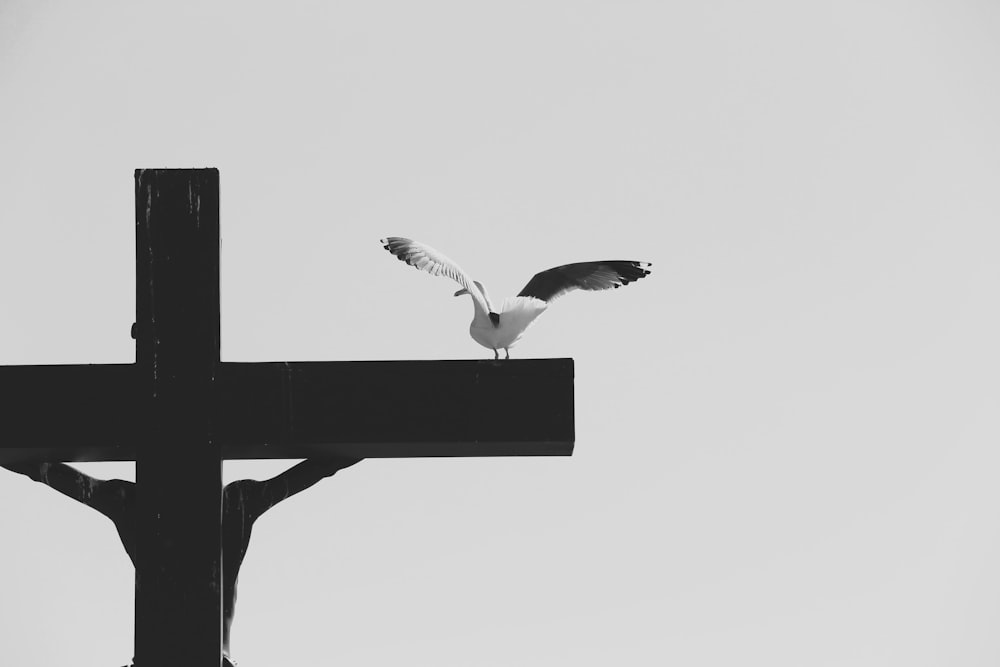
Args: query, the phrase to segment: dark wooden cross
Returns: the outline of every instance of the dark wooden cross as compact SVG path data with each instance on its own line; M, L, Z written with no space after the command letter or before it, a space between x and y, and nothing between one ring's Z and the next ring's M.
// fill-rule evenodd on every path
M392 457L571 455L574 441L572 359L490 361L301 362L233 363L220 360L219 269L219 175L216 169L182 170L137 170L135 176L136 222L136 363L117 365L0 366L0 401L4 409L0 462L136 460L138 519L135 602L135 657L140 667L219 667L221 659L221 477L223 459L329 457Z

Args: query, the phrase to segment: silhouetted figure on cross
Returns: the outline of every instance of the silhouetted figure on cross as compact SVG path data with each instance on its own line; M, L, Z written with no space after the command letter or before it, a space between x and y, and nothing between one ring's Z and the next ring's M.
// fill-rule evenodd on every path
M222 549L223 577L223 653L225 666L233 665L230 655L231 626L235 611L239 570L247 550L254 522L269 509L282 501L343 469L360 462L358 458L331 457L323 459L308 459L265 481L242 479L226 485L223 492ZM9 470L28 476L102 513L113 521L126 551L135 566L136 559L136 510L135 483L117 479L103 480L92 477L64 463L21 463L1 465Z

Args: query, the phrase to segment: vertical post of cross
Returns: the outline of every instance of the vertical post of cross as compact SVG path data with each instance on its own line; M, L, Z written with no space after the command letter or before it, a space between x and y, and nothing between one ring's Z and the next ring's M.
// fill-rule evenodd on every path
M136 362L139 367L151 440L137 444L137 517L135 659L138 667L219 667L221 656L221 449L212 432L213 380L220 358L219 281L219 177L217 169L175 170L136 170L137 276Z

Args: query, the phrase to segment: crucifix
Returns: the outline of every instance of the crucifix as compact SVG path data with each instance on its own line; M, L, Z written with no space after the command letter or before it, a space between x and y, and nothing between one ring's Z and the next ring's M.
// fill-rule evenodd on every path
M136 362L128 365L0 366L0 389L6 433L0 445L0 462L136 460L135 621L135 662L140 667L219 667L221 661L222 525L222 464L224 459L572 455L574 438L573 359L478 361L306 362L233 363L221 361L219 299L219 175L217 169L154 169L135 172L136 222Z

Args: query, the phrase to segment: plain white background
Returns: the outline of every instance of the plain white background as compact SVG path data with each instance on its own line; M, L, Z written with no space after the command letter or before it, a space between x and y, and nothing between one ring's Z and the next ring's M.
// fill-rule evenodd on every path
M564 262L609 258L653 261L651 278L613 293L569 295L539 320L514 355L576 359L577 446L572 459L367 460L278 507L259 521L242 574L233 650L241 667L307 664L382 665L986 666L1000 663L1000 518L998 253L1000 208L1000 8L993 2L419 2L285 2L268 9L235 2L102 2L4 0L0 5L0 364L131 362L134 297L134 168L218 166L222 184L222 351L224 360L442 359L488 357L466 334L472 307L446 281L417 273L386 255L378 238L411 235L453 256L497 297L515 294L535 272ZM110 521L25 478L0 470L0 649L3 665L113 667L132 655L132 570ZM290 462L227 463L226 479L271 476ZM89 464L92 475L131 478L130 464Z

